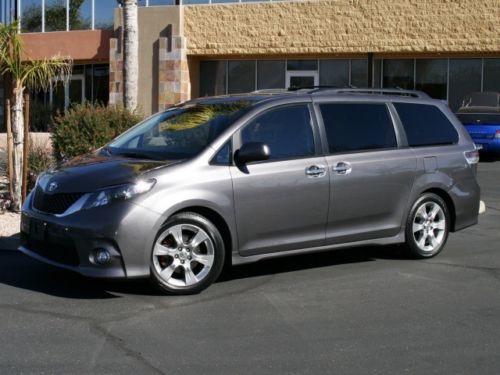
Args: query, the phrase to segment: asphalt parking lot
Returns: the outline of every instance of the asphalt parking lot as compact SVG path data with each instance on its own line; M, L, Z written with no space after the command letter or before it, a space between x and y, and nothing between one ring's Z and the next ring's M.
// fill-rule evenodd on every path
M500 367L500 160L480 163L479 179L487 211L481 216L479 225L451 235L445 251L436 258L424 261L408 260L400 255L397 248L369 247L275 260L231 269L221 280L200 295L187 297L168 297L159 295L144 281L113 282L88 279L32 260L17 252L0 251L0 373L69 373L262 374L310 374L324 373L347 374L499 374Z

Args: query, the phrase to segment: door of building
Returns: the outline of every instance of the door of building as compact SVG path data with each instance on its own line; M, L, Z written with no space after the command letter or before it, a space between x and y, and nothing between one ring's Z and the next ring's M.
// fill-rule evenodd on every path
M319 76L317 71L288 71L286 74L286 87L289 88L312 87L319 85Z

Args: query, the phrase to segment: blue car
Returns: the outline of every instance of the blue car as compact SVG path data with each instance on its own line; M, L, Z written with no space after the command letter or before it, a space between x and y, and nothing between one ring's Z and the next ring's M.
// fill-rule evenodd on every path
M467 96L464 100L461 107L456 114L471 136L473 140L482 150L482 152L500 154L500 93L494 92L483 92L481 93L473 93Z

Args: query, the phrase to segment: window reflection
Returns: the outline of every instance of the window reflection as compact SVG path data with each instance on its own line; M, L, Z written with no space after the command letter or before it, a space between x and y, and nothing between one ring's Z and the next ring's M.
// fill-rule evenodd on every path
M449 105L452 110L455 111L460 107L461 103L465 96L473 92L481 91L481 67L482 63L481 59L450 59L449 84Z
M329 86L342 88L344 87L348 87L349 83L349 60L339 59L334 60L320 60L320 86Z
M383 60L383 87L386 88L414 89L414 59L402 59L400 60Z
M420 59L416 61L416 89L423 91L430 95L432 98L445 100L447 96L447 59Z
M21 13L22 23L22 32L38 32L42 31L42 0L22 0L22 9Z
M92 21L92 0L87 0L81 1L74 2L76 1L70 2L70 30L80 30L91 29Z

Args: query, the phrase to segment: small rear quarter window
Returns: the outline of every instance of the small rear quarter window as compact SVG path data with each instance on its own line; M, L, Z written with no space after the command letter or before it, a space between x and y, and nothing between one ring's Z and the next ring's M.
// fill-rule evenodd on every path
M410 147L414 147L455 144L458 142L458 134L454 126L440 109L436 106L427 104L405 103L393 103L396 109L400 118L407 137L408 143Z

